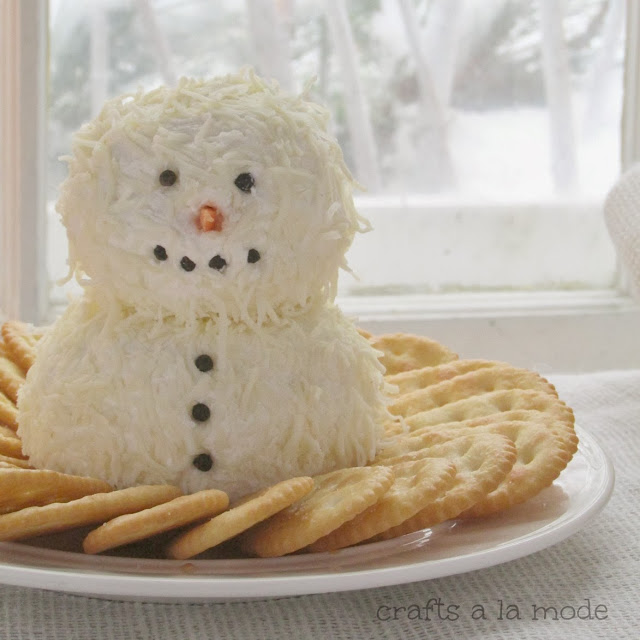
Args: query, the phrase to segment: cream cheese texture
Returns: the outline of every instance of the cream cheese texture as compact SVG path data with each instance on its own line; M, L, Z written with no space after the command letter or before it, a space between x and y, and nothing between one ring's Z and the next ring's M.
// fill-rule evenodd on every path
M383 371L372 348L334 304L337 277L355 233L367 227L352 205L352 181L336 141L328 134L328 112L303 98L285 94L249 70L207 82L183 79L177 86L110 100L97 118L75 134L67 179L62 185L58 208L68 232L70 267L85 289L44 337L19 398L19 434L32 465L101 478L118 487L152 483L175 483L188 493L213 486L228 492L233 499L288 477L320 473L339 467L364 464L373 458L386 416ZM219 216L216 229L204 228L197 217L203 207Z
M312 102L282 93L250 72L205 82L183 79L176 90L164 87L151 92L108 101L99 116L74 136L69 178L62 185L57 208L68 231L71 269L81 278L86 273L93 287L104 287L139 313L172 314L189 318L216 314L231 320L259 324L300 313L319 301L334 300L339 267L346 267L344 255L364 221L356 213L351 195L353 183L337 143L327 132L328 113ZM203 235L193 223L200 205L213 202L225 216L222 232ZM248 194L235 185L236 177L248 172L256 183ZM166 169L176 172L177 180L172 186L161 186L158 177ZM208 267L209 260L219 254L227 263L223 273ZM259 267L247 263L247 252L253 248L261 254ZM152 249L159 245L165 248L168 259L159 263ZM186 255L197 268L186 274L179 263Z

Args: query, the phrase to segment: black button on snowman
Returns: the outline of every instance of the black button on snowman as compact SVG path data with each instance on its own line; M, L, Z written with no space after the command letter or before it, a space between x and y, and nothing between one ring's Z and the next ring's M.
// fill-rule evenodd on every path
M191 414L194 420L198 422L204 422L208 421L211 415L210 407L203 403L197 403L192 408ZM213 459L209 453L203 453L197 455L193 460L193 464L196 469L205 472L210 470L213 466ZM205 373L210 372L213 368L213 360L208 354L202 354L195 359L195 366L201 372Z
M210 471L213 466L213 458L207 453L199 453L193 460L193 466L200 471ZM203 403L194 404L191 414L194 420L201 422L206 422L211 415L211 411L207 405ZM201 354L195 360L196 368L203 373L207 373L213 369L213 359L208 354Z

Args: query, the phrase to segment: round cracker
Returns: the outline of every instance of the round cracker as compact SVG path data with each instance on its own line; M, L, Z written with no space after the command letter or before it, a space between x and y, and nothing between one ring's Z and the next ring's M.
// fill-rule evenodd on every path
M310 550L315 552L330 551L357 544L402 523L413 516L442 495L454 485L456 471L455 465L444 458L427 458L393 464L394 480L388 491L374 504L310 546Z
M16 432L12 429L3 424L0 424L0 436L2 436L15 439L20 440L19 436L17 436Z
M0 389L0 423L10 428L15 432L18 427L18 415L16 406Z
M457 437L483 433L497 433L507 437L515 444L517 457L513 467L499 486L479 501L470 509L461 515L465 517L488 515L522 502L532 497L551 484L559 475L574 455L574 441L558 437L555 433L562 432L563 428L554 429L553 424L539 419L536 412L532 412L535 418L528 420L493 420L482 418L469 420L459 423L450 423L425 427L390 440L382 452L383 457L399 456L408 451L416 451L449 441ZM526 416L528 412L521 412L516 415Z
M403 422L403 428L410 432L437 425L444 428L456 425L463 427L472 427L495 424L506 421L523 421L541 423L560 440L565 448L573 454L577 451L578 438L575 432L575 420L573 411L554 395L527 390L512 389L488 393L461 400L439 408L423 412L407 417ZM387 429L387 435L396 434L401 432L397 425L390 423Z
M88 495L112 491L113 487L104 481L94 478L64 474L54 471L29 468L0 469L0 513L7 513L28 507L45 505L58 502L68 502ZM14 460L16 456L6 456Z
M514 442L517 452L517 458L512 469L500 485L462 514L461 517L477 517L486 516L524 502L536 495L555 480L566 467L574 454L573 442L568 443L556 435L548 425L535 422L521 422L513 421L476 427L488 431L505 435Z
M6 465L10 465L12 467L17 467L25 469L33 469L33 468L26 459L16 458L12 456L8 456L0 454L0 461Z
M442 457L454 463L457 471L453 486L442 496L420 511L414 516L378 535L374 539L388 539L430 527L455 517L470 508L498 486L514 465L517 455L515 446L509 438L499 434L489 433L475 433L450 440L441 444L414 449L409 448L407 453L386 457L382 452L373 463L383 465L392 465L400 462L428 457Z
M126 514L110 520L88 534L83 541L83 550L90 555L148 538L219 514L228 507L229 501L227 494L219 490L211 489L188 495L180 496L174 499L135 513Z
M15 458L26 459L26 457L22 451L22 442L19 438L15 437L15 432L12 436L0 434L0 454L3 455Z
M180 488L168 485L149 486L145 485L104 493L98 493L64 503L54 503L43 506L28 507L16 512L0 515L0 541L15 540L72 529L77 527L105 522L123 514L139 511L173 499L181 495ZM6 469L0 470L3 474Z
M530 389L555 395L555 387L536 372L505 365L480 369L459 375L451 379L401 395L391 402L388 408L392 414L408 417L423 411L433 409L462 399L480 395L498 390L509 390L514 389L523 390Z
M282 556L302 549L334 530L372 505L388 490L393 481L393 470L385 467L353 467L332 472L314 477L314 487L312 491L296 503L254 527L241 536L241 547L250 554L265 557Z
M21 368L12 361L9 357L0 355L0 389L15 405L17 402L18 392L25 381L25 376Z
M35 360L35 348L39 335L33 328L21 322L15 321L7 321L2 326L0 331L4 341L5 349L11 360L22 369L25 375Z
M572 410L554 394L550 394L545 391L537 391L529 389L501 389L450 401L438 407L422 411L406 418L406 422L416 427L451 422L456 422L468 419L493 415L510 411L538 411L555 417L572 415Z
M404 394L424 388L453 378L460 375L481 369L499 366L505 366L506 363L494 361L475 359L462 359L434 366L430 366L385 376L387 382L398 389L398 394Z
M297 477L283 481L246 497L237 505L206 522L195 527L177 537L168 547L167 554L170 558L183 559L192 557L223 542L232 538L295 503L309 493L314 488L314 480L309 477Z
M380 361L385 368L387 376L429 366L433 366L452 361L458 358L457 354L438 342L422 336L403 333L397 333L371 337L370 342L373 347L381 352Z

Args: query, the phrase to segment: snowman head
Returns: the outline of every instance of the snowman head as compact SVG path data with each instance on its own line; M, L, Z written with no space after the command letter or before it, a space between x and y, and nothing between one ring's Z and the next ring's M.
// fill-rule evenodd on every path
M183 78L177 86L110 100L96 119L83 127L74 137L69 176L62 186L58 209L67 228L71 268L86 277L83 283L140 311L191 317L225 316L236 321L260 322L287 316L334 297L339 267L346 267L344 256L362 222L353 207L352 192L353 183L336 140L327 132L328 111L300 97L285 94L247 69L239 74L204 82Z

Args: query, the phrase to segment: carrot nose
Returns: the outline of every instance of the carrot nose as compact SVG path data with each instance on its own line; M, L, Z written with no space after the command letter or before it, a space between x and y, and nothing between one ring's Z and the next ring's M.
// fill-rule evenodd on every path
M199 229L206 232L211 231L221 231L223 225L224 217L221 211L213 205L207 204L201 206L198 213L197 224Z

